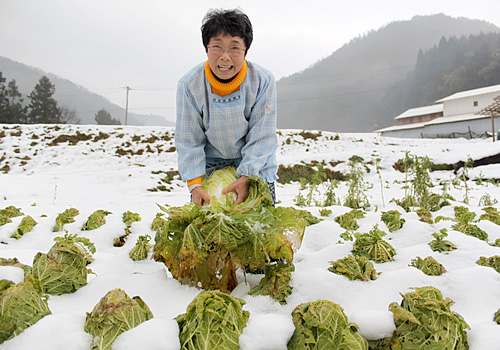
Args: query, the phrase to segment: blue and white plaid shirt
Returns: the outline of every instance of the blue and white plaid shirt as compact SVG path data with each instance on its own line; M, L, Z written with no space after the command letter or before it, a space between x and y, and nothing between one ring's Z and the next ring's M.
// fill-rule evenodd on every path
M225 96L220 96L211 92L211 88L204 72L205 63L196 66L180 79L177 90L177 112L175 136L175 142L178 155L178 164L180 175L184 181L194 179L205 174L206 168L206 159L233 159L238 163L237 172L239 176L258 176L271 183L277 179L277 164L276 160L277 142L276 128L277 122L277 107L276 84L273 75L262 67L247 61L247 71L245 79L240 86L240 90Z

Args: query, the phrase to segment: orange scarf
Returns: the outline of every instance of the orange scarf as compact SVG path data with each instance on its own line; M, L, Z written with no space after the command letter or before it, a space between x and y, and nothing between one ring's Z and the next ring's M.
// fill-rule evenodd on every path
M247 69L247 64L245 60L243 66L236 76L231 82L227 83L223 83L219 82L212 72L208 62L208 60L205 65L205 74L211 86L211 91L216 94L220 96L225 96L239 90L240 86L244 79L246 75Z

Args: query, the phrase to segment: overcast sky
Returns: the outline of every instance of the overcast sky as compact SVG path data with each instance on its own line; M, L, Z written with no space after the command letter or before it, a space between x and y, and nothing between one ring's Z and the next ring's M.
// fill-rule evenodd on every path
M458 1L454 0L424 0L412 1L390 0L355 0L345 1L323 0L249 0L245 1L167 0L0 0L0 55L60 76L102 95L120 106L125 107L125 86L130 86L129 108L138 113L153 113L173 118L175 103L175 88L177 81L188 69L207 58L201 41L200 28L202 19L209 8L241 8L249 17L254 27L254 41L246 59L260 64L272 71L277 79L297 72L328 56L354 38L381 27L391 22L410 19L414 16L442 13L455 17L465 17L484 20L500 26L500 5L497 0Z

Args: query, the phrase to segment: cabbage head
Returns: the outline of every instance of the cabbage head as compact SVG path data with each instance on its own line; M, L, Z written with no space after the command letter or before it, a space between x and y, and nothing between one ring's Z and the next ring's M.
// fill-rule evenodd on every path
M454 302L448 298L444 299L440 291L433 287L420 287L411 292L402 295L403 299L400 305L393 303L389 306L390 311L394 314L394 320L396 328L393 334L392 342L401 344L403 349L427 349L462 350L469 349L466 330L470 328L463 318L458 314L450 310Z
M219 350L240 350L239 338L248 321L250 315L248 311L243 310L242 307L245 303L242 299L236 298L218 291L203 291L188 305L186 313L179 315L176 319L179 326L180 332L179 336L182 350L216 349Z
M293 310L292 315L295 330L291 338L288 343L288 350L340 349L359 350L368 350L368 343L362 336L357 333L358 329L357 325L353 323L349 323L342 307L339 305L327 300L318 300L314 302L300 304Z
M87 313L84 327L84 331L90 334L94 337L92 350L111 350L113 342L120 334L137 326L143 322L153 318L152 312L143 300L137 296L130 298L122 289L115 289L110 291L96 304L91 313Z
M215 199L208 205L200 206L190 203L182 207L160 208L169 215L165 218L158 216L153 223L156 230L155 243L153 250L153 259L164 262L174 277L182 283L208 290L219 290L223 292L231 292L238 284L235 272L237 268L255 270L264 269L267 263L277 260L288 263L292 261L294 252L299 249L306 226L319 221L308 212L290 207L273 207L271 194L267 182L257 177L249 178L249 197L242 203L234 207L234 200L222 195L221 200L210 191L220 191L236 179L236 171L233 167L214 171L205 181L204 185L208 192Z
M47 254L38 252L34 258L32 271L33 275L36 279L40 280L43 291L48 294L59 295L73 292L87 284L87 275L90 271L86 266L91 263L93 259L91 254L95 253L95 247L88 239L67 234L64 236L55 238L56 243L51 248Z
M31 276L27 276L25 281L17 284L7 280L0 280L0 344L7 340L12 338L47 315L51 314L47 304L47 296L43 294L40 282Z

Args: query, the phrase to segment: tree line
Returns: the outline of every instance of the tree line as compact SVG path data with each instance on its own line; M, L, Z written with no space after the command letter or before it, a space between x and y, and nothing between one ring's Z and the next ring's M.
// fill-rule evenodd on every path
M386 113L397 115L410 108L419 107L434 104L435 101L458 92L500 84L500 33L482 33L478 35L444 38L440 40L439 44L426 51L420 50L418 54L414 70L402 81L394 85L387 94L382 105Z
M27 97L27 102L19 89L14 78L8 82L0 71L0 123L11 124L80 124L80 119L76 117L76 111L64 106L59 106L56 100L52 97L55 92L55 86L46 75L42 76L31 92ZM109 112L103 108L95 114L96 123L103 125L121 125L120 121L113 118Z

